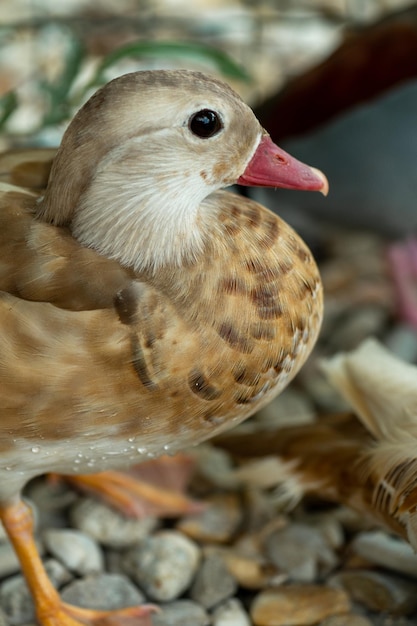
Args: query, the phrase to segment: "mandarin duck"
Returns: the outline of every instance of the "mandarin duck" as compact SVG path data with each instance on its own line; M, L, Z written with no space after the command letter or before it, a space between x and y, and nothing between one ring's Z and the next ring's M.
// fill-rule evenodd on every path
M47 471L83 476L91 474L118 482L114 469L198 443L242 421L278 394L299 370L315 343L322 318L322 291L317 267L307 247L290 227L259 204L219 189L235 183L327 191L325 175L291 158L271 141L248 106L227 85L198 73L184 70L138 72L118 77L94 94L73 119L52 162L50 150L11 153L0 160L1 181L0 344L2 418L0 424L0 516L17 554L34 601L37 620L43 626L80 624L149 614L150 607L136 607L110 613L82 609L63 603L47 576L35 546L30 513L20 494L26 482Z
M264 488L280 485L282 503L294 505L306 494L346 505L354 509L363 517L404 538L417 550L417 522L416 515L417 493L417 432L416 419L417 397L417 367L399 359L372 337L350 352L343 352L322 361L321 366L329 380L352 408L352 412L324 416L312 423L285 427L274 432L228 433L221 436L219 444L240 458L242 465L234 474L244 483Z

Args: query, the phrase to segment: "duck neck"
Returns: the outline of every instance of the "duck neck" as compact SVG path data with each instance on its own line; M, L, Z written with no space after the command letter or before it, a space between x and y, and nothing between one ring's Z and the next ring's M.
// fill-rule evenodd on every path
M117 164L98 172L79 202L71 226L74 237L82 244L95 249L102 254L141 274L156 271L164 267L179 267L193 263L203 254L211 226L212 213L201 210L201 204L208 191L199 181L194 181L189 175L183 178L168 173L151 175L149 171L141 172L136 167L134 176L129 175L128 170L123 172Z

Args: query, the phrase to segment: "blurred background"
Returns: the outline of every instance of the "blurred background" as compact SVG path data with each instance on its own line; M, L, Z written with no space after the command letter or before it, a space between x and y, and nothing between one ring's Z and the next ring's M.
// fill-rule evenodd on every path
M186 67L200 69L223 76L253 106L257 106L268 96L272 95L290 79L302 73L327 57L352 33L365 28L393 12L405 9L413 4L408 0L195 0L60 0L3 0L0 4L0 78L2 149L11 143L21 143L22 137L31 135L37 143L53 144L57 142L67 119L97 84L121 73L144 68Z

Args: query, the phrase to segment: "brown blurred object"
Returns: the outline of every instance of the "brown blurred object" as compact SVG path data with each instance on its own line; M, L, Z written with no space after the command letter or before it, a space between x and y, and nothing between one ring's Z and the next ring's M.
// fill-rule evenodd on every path
M356 105L365 102L406 81L417 77L417 6L410 9L393 14L374 24L358 31L348 31L346 39L337 50L321 63L289 82L284 89L271 97L255 109L257 116L275 140L296 136L308 132L329 121L341 113Z

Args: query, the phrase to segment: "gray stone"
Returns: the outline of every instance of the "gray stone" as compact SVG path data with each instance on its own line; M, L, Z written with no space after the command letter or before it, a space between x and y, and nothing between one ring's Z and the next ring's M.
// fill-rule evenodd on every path
M201 444L191 452L197 463L196 471L199 481L203 480L213 486L223 489L236 489L238 485L238 481L234 476L233 467L233 463L230 455L226 452L209 444Z
M288 574L293 581L302 582L313 582L317 577L321 567L328 571L337 565L337 559L334 553L325 540L319 529L300 523L293 523L276 530L267 537L265 544L265 551L271 562Z
M264 407L254 416L253 420L262 431L266 429L273 430L279 428L301 424L311 423L314 419L315 413L314 405L308 396L300 390L289 387L282 392L278 397Z
M189 587L197 569L200 559L200 550L195 543L178 532L168 530L159 532L154 535L143 540L141 544L129 551L122 561L123 569L145 592L151 599L163 602L168 602L177 598Z
M218 606L213 612L213 620L212 622L213 626L251 626L250 618L248 614L245 610L241 602L237 598L233 598Z
M86 608L105 610L121 609L131 606L136 606L143 603L145 599L143 595L126 576L118 574L109 574L103 573L74 581L65 587L61 593L61 597L65 602Z
M20 564L14 549L10 542L8 540L0 543L0 579L5 578L20 571ZM37 542L38 551L41 556L43 555L44 551L43 545Z
M347 591L353 600L361 604L374 611L381 612L385 612L396 615L409 615L417 610L417 598L415 582L405 579L401 577L383 572L364 570L342 571L331 578L328 583L334 586L341 586Z
M210 619L206 611L201 606L190 600L184 599L161 605L161 612L152 616L152 626L208 626L210 623Z
M235 493L219 493L204 499L207 506L201 513L191 515L183 517L177 525L178 529L185 534L195 540L202 543L226 543L232 540L242 520L242 512L240 500Z
M22 575L16 575L3 582L0 587L0 605L5 612L7 617L13 625L18 626L25 624L35 619L34 608L33 601L25 580ZM71 580L71 575L63 565L57 561L51 559L45 563L45 568L53 585L57 588Z
M94 540L78 530L68 529L49 529L43 532L43 539L46 547L51 554L58 559L70 570L82 576L99 572L103 570L104 562L104 558L101 550Z
M400 538L389 535L382 531L371 531L358 534L354 539L351 546L355 553L364 558L371 563L382 566L400 573L417 578L417 556L409 543Z
M226 599L230 598L237 591L237 581L229 572L223 560L220 555L214 553L207 555L198 571L195 579L190 591L190 597L207 609L210 609Z
M251 606L250 614L255 626L311 626L315 625L329 616L348 613L350 609L349 598L344 591L325 586L313 585L303 585L299 584L261 591L254 599Z
M373 624L370 620L363 616L350 613L349 614L332 616L328 618L321 622L319 626L373 626Z
M4 612L4 611L0 609L0 626L10 626L10 622L7 616Z
M118 548L130 547L138 543L151 533L156 527L158 523L156 519L149 516L142 519L136 519L128 518L122 514L110 508L104 504L90 498L83 498L71 509L71 520L74 526L90 536L103 545L107 547Z

